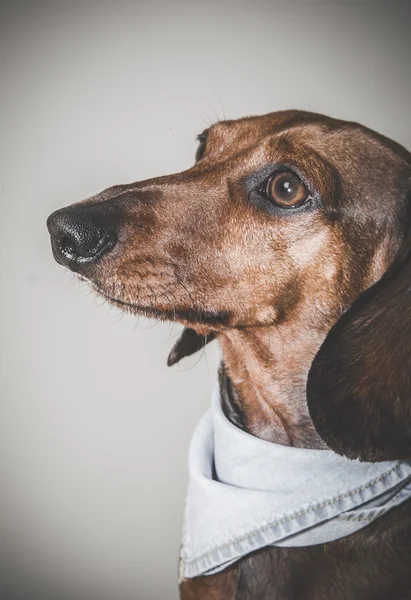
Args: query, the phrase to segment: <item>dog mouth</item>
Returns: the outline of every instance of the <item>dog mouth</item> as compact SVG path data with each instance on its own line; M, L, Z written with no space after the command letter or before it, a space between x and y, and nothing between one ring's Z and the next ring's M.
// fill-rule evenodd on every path
M172 321L178 320L194 325L227 326L229 321L229 314L223 311L215 312L198 310L191 308L160 309L152 306L146 306L134 303L129 303L104 295L107 301L130 311L136 314L142 314L147 317L152 318L157 318L161 320Z
M210 327L229 327L230 315L229 311L212 311L193 308L195 307L175 307L168 309L161 309L152 305L146 305L135 302L130 302L117 298L106 293L99 285L82 275L78 274L80 280L89 284L95 292L104 298L108 303L118 307L122 310L137 315L142 315L148 318L155 318L162 321L179 321L186 324Z

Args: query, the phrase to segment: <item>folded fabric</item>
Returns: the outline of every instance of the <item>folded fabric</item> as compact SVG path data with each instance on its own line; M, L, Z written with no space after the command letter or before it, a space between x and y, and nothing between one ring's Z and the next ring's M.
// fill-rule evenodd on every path
M247 554L267 546L309 546L328 542L342 538L359 530L411 497L411 461L393 461L370 463L347 459L329 450L313 450L284 446L259 439L237 428L224 415L218 390L213 393L211 408L200 421L193 435L189 455L189 483L185 514L180 570L182 579L216 573Z

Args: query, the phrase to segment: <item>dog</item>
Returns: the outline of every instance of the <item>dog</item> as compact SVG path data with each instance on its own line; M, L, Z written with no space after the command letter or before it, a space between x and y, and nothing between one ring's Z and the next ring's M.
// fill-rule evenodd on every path
M167 360L170 366L217 338L223 357L219 380L222 409L227 419L249 434L270 443L315 450L329 449L349 459L372 462L410 459L411 448L411 154L399 144L359 124L301 111L292 110L216 123L200 135L194 166L181 173L109 188L95 196L52 213L47 222L55 260L88 281L98 294L125 311L182 323L185 328ZM411 598L411 504L408 500L357 532L337 540L305 547L264 547L245 556L218 573L183 579L180 586L181 600L403 600Z

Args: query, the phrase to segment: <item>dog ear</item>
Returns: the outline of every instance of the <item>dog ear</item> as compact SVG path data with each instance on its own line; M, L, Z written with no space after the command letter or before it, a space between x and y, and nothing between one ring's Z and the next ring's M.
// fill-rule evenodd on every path
M307 384L307 397L309 412L318 433L332 450L351 458L369 461L379 461L411 457L411 241L408 238L395 262L381 280L361 295L331 330L312 363Z
M215 334L212 332L206 335L200 335L190 328L185 328L172 349L168 357L167 364L168 366L172 366L178 363L181 359L191 355L205 347L206 344L210 342L215 338Z

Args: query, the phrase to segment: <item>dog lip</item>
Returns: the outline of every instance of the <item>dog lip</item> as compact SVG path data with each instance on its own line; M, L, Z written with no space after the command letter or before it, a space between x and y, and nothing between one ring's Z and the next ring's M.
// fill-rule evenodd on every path
M177 309L164 310L153 307L145 306L135 303L127 302L123 300L109 296L95 283L91 282L96 292L102 295L108 301L132 310L137 313L141 313L148 317L157 317L172 320L179 319L195 324L228 326L230 314L225 311L216 312L198 311L191 309Z

